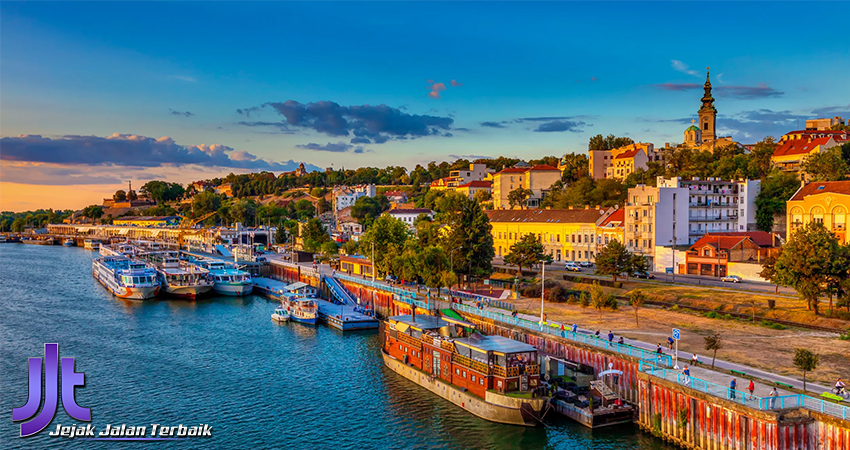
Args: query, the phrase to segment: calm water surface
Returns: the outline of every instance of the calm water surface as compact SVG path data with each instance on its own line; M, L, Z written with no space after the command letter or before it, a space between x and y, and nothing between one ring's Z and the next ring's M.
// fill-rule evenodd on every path
M547 427L529 428L499 425L478 419L392 373L381 365L377 333L343 334L322 325L314 328L296 324L277 325L268 319L275 305L256 295L241 299L216 297L196 302L170 301L127 302L114 298L91 277L91 260L95 253L83 249L0 243L0 412L0 448L166 448L415 449L668 449L672 448L628 425L615 431L592 432L566 419L551 416ZM212 439L147 443L97 442L49 438L45 431L31 438L19 439L19 424L11 422L11 410L24 404L27 397L27 357L42 356L45 342L59 342L60 357L76 357L76 371L86 373L86 387L77 389L77 403L92 410L92 424L101 430L107 423L149 426L152 422L167 425L208 423L214 427ZM76 423L60 406L51 425Z

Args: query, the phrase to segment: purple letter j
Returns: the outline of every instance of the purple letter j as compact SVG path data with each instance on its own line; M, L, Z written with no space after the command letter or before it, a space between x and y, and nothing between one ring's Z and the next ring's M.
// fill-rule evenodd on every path
M48 425L55 415L58 401L58 343L45 344L45 392L44 405L41 412L35 419L21 424L21 437L33 435L44 429ZM74 372L74 358L62 358L62 399L64 408L69 415L77 420L86 421L91 421L90 409L81 407L76 404L74 393L75 386L84 385L84 374ZM29 375L28 398L27 402L23 407L13 409L13 421L20 421L28 419L36 415L41 402L41 358L28 358L28 365Z

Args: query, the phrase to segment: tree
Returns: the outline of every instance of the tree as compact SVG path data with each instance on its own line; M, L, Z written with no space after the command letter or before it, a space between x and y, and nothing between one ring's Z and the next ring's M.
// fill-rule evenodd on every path
M193 197L192 202L193 212L196 217L212 212L217 211L222 207L222 199L220 195L212 191L206 191L198 194Z
M608 297L602 289L602 286L600 286L598 281L594 281L592 285L590 285L590 302L599 312L599 318L602 319L602 308L605 308L608 304Z
M595 260L596 269L595 273L601 275L611 275L613 280L616 281L618 275L624 273L633 276L637 273L642 273L648 271L648 263L645 257L631 253L616 239L611 241L602 250L597 253Z
M103 208L98 205L92 205L85 207L82 211L82 215L90 219L98 219L103 216Z
M795 354L793 362L795 366L803 372L803 390L806 391L806 379L807 373L815 370L819 363L819 355L812 352L806 349L800 348L795 349Z
M254 224L257 213L256 203L252 200L246 199L238 199L230 206L230 216L236 221L246 225Z
M454 249L458 249L454 254L452 270L471 278L475 277L488 276L493 272L491 262L495 254L493 244L492 227L486 214L478 202L461 194L453 193L457 201L451 202L451 207L439 212L436 219L445 226L445 237L441 243L443 249L448 255Z
M367 197L364 196L357 199L351 208L351 216L356 219L367 229L372 225L373 221L389 208L389 201L385 196Z
M185 194L185 190L179 183L170 183L162 181L154 180L146 183L140 188L139 192L158 203L177 200Z
M525 209L526 205L526 200L534 193L530 190L521 186L509 192L508 197L508 201L511 209L518 205L521 209Z
M787 200L791 198L796 191L800 187L800 183L794 174L775 170L766 175L768 176L762 180L761 189L756 198L756 214L757 226L759 230L770 232L773 228L774 220L774 216L778 214L784 214Z
M631 138L625 137L617 137L612 134L604 137L601 134L591 137L589 141L589 150L608 150L618 148L627 145L633 144L634 142Z
M815 315L819 314L818 305L820 296L829 289L829 282L837 270L834 261L843 260L841 247L834 235L817 222L811 222L804 227L797 229L775 259L768 258L763 265L763 269L760 275L775 284L793 287L807 303L807 309L814 310ZM845 265L844 271L845 275L847 270Z
M126 199L129 201L134 201L138 199L138 197L135 191L133 190L129 190L126 194Z
M127 193L123 190L117 190L113 195L113 200L117 202L119 202L126 201L127 197Z
M552 259L545 252L543 245L534 233L529 233L522 236L520 240L513 244L510 248L509 252L504 258L505 264L518 266L517 276L522 277L522 267L529 267L546 259L547 260Z
M639 328L638 310L644 305L647 298L646 294L642 290L636 289L629 292L630 304L633 307L635 316L636 324Z
M484 189L480 189L474 193L473 198L477 201L482 204L491 200L492 196L490 192Z
M802 165L802 169L810 180L815 181L840 181L846 179L849 171L848 164L842 156L841 148L835 147L827 150L811 154L805 159Z
M714 369L715 365L716 355L717 351L723 348L723 342L721 338L720 334L715 333L704 337L704 347L706 351L713 351L712 360L712 364L711 368Z
M444 273L449 264L449 258L440 246L436 245L424 247L419 255L421 261L420 268L420 275L427 286L436 288L438 292L441 287L445 286L444 282L445 278Z
M357 241L352 239L345 242L341 247L343 252L347 255L352 255L356 254L359 246Z
M330 241L330 236L328 235L319 219L313 218L302 225L300 233L305 243L309 241L320 244Z
M558 163L558 165L562 170L562 176L561 180L564 184L568 185L578 180L589 176L589 162L587 156L582 154L569 153L571 154L565 154Z
M382 215L375 219L371 227L364 232L360 239L360 247L364 253L370 253L374 244L375 261L373 262L377 271L384 273L391 272L394 257L400 255L402 249L410 234L407 225L400 220L389 215Z
M756 178L762 179L770 172L772 165L771 158L775 151L777 146L773 137L769 136L756 143L753 149L750 153L749 170L755 179Z

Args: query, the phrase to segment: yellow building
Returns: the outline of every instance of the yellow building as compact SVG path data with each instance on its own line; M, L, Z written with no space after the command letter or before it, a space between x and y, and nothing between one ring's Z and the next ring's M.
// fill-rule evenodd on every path
M809 155L823 151L842 144L850 139L850 133L843 131L827 130L823 131L813 130L800 130L785 134L781 137L771 158L771 162L782 170L792 172L799 172L805 160Z
M609 172L615 165L618 157L626 153L632 153L632 157L637 153L636 150L642 150L647 161L655 161L658 159L654 149L654 145L650 143L636 143L609 150L589 150L588 154L589 172L592 178L599 179L610 178ZM637 166L646 169L646 161L644 161Z
M181 220L180 216L125 216L113 220L113 225L122 226L153 227L165 227L178 225Z
M372 276L373 266L370 260L361 256L340 256L340 271L350 275L359 275L368 277Z
M474 198L476 192L480 191L484 191L491 195L492 191L492 182L488 181L470 181L470 182L457 186L454 190L466 196L471 199Z
M433 190L445 190L449 188L448 184L450 180L450 177L445 177L432 181L430 184L429 188Z
M642 149L638 148L617 155L614 159L613 165L607 168L606 178L614 179L622 181L626 179L630 174L641 168L647 169L648 156Z
M531 194L522 207L537 208L540 202L548 193L552 185L561 179L561 172L558 168L547 165L539 165L532 167L513 167L504 169L493 176L493 184L492 193L494 209L510 209L508 196L511 191L520 187L531 190Z
M553 210L549 209L533 210L493 210L487 212L492 227L495 255L502 258L510 252L510 247L527 234L535 234L543 243L546 253L552 256L555 261L594 261L597 253L603 246L603 235L608 235L609 243L613 236L617 236L616 225L607 226L607 234L603 234L599 227L617 211L613 208L606 210L587 207L582 209ZM618 225L620 229L618 239L622 239L622 225Z
M786 204L787 239L791 238L795 230L813 221L822 223L826 228L834 233L841 243L848 244L847 225L848 212L850 212L850 181L835 181L833 182L813 182L801 187Z

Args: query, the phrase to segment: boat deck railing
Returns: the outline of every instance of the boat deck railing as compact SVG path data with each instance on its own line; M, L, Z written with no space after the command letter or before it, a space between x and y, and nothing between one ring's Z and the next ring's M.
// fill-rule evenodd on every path
M452 304L452 308L459 311L492 319L508 324L558 337L580 343L604 349L644 360L650 360L657 361L657 364L672 367L672 356L660 354L644 349L624 344L615 343L590 335L568 331L563 331L555 327L504 314L487 311L461 304Z

